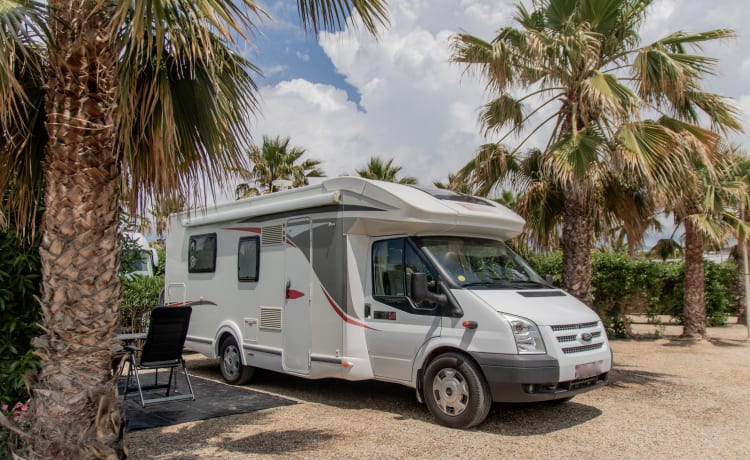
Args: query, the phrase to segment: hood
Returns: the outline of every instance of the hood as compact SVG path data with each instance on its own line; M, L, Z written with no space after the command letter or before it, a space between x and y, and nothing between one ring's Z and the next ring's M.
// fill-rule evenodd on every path
M563 325L596 321L600 320L596 313L576 298L561 290L553 289L546 290L471 290L470 292L497 311L530 319L540 326Z

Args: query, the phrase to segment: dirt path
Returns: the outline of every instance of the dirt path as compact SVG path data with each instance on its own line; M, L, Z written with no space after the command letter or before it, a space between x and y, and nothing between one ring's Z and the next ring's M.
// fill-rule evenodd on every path
M453 430L435 424L425 407L417 404L412 389L378 382L308 381L262 371L251 384L252 388L300 401L296 405L130 433L130 453L132 459L201 459L206 458L237 459L266 457L291 458L495 458L742 459L750 458L750 346L745 327L735 325L709 329L709 341L689 342L676 339L679 329L665 328L666 339L612 341L615 363L608 387L581 395L566 404L494 405L486 422L472 430ZM192 358L189 366L195 374L221 380L214 361Z

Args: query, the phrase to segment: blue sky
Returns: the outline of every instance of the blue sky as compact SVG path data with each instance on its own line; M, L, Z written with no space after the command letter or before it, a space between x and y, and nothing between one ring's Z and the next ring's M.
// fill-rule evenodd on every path
M361 30L314 36L301 30L294 2L287 0L264 0L260 3L275 18L261 26L253 49L248 45L246 55L263 70L265 77L259 80L262 112L252 123L255 139L259 141L263 135L290 137L293 144L306 148L310 158L322 160L322 167L328 176L352 174L375 155L404 167L403 174L417 177L422 185L444 179L468 161L479 145L491 139L481 137L477 123L478 108L489 99L479 78L448 62L450 36L462 30L489 39L498 28L512 23L515 2L508 0L390 0L391 25L381 33L377 41ZM731 97L744 114L750 111L750 10L744 2L732 0L655 0L640 32L645 42L678 30L692 32L731 27L739 33L739 38L705 46L703 52L719 59L718 74L704 83L706 89ZM741 134L732 138L750 150L747 135ZM531 146L544 146L544 135L532 137ZM742 122L750 133L750 124L745 116Z

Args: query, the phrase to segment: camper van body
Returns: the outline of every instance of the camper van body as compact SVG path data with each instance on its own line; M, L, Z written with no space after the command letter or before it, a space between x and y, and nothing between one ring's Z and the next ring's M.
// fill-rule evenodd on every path
M220 205L208 210L171 215L167 247L165 303L194 306L186 346L211 358L219 357L225 379L236 384L248 380L254 367L312 379L331 377L350 380L377 379L414 387L442 424L464 428L482 422L492 402L525 402L567 398L605 384L612 359L603 323L591 309L561 290L549 286L502 243L521 232L524 221L509 209L488 200L453 193L343 176L314 185ZM513 281L469 279L473 274L455 275L441 259L450 246L464 247L464 266L470 258L477 271L477 258L509 253L521 274Z

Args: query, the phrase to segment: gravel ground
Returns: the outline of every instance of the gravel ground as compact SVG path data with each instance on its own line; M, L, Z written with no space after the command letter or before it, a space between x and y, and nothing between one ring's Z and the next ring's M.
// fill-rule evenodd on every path
M469 430L453 430L436 424L425 407L417 403L411 388L377 382L312 381L259 371L249 387L300 402L295 405L160 428L132 432L129 436L131 459L354 458L501 458L750 459L750 346L744 326L732 325L709 329L709 339L697 342L680 340L678 326L635 325L635 331L645 335L661 334L660 339L611 341L616 361L607 387L578 396L564 404L510 405L495 404L485 423ZM221 381L216 362L192 354L188 367L197 375Z

